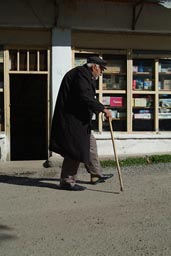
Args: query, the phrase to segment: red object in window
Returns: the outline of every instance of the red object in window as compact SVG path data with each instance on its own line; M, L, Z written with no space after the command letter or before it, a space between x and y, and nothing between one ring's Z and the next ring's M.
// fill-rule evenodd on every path
M110 97L110 106L115 106L122 107L123 105L123 97Z

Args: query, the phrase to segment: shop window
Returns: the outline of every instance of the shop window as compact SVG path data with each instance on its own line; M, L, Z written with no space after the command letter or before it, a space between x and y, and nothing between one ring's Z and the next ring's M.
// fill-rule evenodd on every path
M10 61L9 70L12 71L22 71L33 72L46 71L48 70L48 66L47 64L48 60L47 55L47 50L25 50L19 49L21 50L10 50L9 53L9 57Z
M107 61L107 68L97 82L96 91L98 99L104 104L106 108L110 109L112 113L112 123L114 131L127 132L146 132L171 131L171 61L170 52L156 51L131 51L131 55L127 55L126 50L114 50L113 53L106 53L102 51L93 53L75 52L75 66L84 64L91 54L100 56ZM102 121L101 115L97 116L93 116L93 130L101 132L110 130L108 122ZM158 57L162 55L162 59Z
M37 51L36 50L33 50L29 51L29 69L32 71L36 71L37 69Z
M158 116L159 120L159 131L171 131L171 95L165 94L161 94L159 97L159 112Z
M17 69L17 50L11 50L10 53L10 63L9 70L11 70L16 71Z
M41 50L39 51L40 55L40 71L46 71L48 69L47 64L47 51L45 50Z
M134 94L133 97L133 104L132 102L133 108L133 131L154 131L154 97L155 96L151 95Z
M158 82L159 98L158 115L159 127L159 131L171 131L171 59L169 58L164 58L166 59L161 59L159 60L158 69Z
M0 132L4 131L4 62L3 51L0 51Z
M127 102L126 95L124 94L112 94L114 93L109 94L103 93L102 102L105 106L107 108L111 110L112 116L112 123L115 130L116 131L126 131L127 127L127 107L126 109ZM110 129L108 122L104 121L103 124L103 131L109 131Z
M154 70L154 60L149 59L147 60L141 59L137 59L133 61L133 90L145 90L143 91L150 90L154 90L155 81L154 78L155 73Z
M19 64L19 69L22 71L26 71L27 69L27 51L26 50L22 50L20 51Z

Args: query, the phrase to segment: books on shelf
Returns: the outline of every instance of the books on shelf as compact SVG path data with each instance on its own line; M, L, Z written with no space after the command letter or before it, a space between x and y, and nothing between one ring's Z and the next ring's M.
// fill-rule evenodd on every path
M151 90L152 88L152 80L148 79L143 79L145 80L139 79L135 79L133 80L133 84L132 86L133 90Z
M133 106L138 107L146 107L147 105L147 99L145 98L134 98L133 105Z
M4 131L4 124L0 123L0 131Z
M164 80L163 85L163 89L166 90L171 90L171 80Z
M171 113L159 113L159 119L171 119Z
M2 81L0 81L0 88L3 88L4 86L4 82Z
M102 103L105 105L110 105L110 97L108 96L106 96L102 98Z
M134 113L134 119L151 119L152 117L152 113Z
M159 99L159 106L162 107L171 107L171 98L166 98L168 99Z

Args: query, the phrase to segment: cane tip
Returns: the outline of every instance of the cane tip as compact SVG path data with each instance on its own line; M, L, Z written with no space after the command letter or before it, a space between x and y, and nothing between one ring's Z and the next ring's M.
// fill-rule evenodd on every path
M123 191L124 191L123 187L121 187L120 190Z

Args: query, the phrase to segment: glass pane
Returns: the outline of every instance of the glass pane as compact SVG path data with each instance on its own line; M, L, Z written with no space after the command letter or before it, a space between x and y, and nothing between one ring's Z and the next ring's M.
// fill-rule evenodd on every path
M20 59L19 57L20 61L19 70L24 71L28 70L27 69L27 51L25 50L20 50Z
M136 95L134 93L133 98L133 131L154 131L154 96L152 95L140 95L142 94Z
M40 71L47 71L48 70L47 65L47 50L41 50L40 53Z
M151 59L146 60L142 59L135 59L137 60L133 60L133 82L132 86L133 90L154 90L155 79L154 78L155 73L154 70L155 66L154 65L154 60L149 60Z
M9 59L10 63L9 70L13 70L13 71L17 70L17 50L10 50L9 53Z
M80 54L81 53L76 53L75 56L75 61L74 66L79 66L84 65L87 61L87 60L91 55L92 57L92 54L88 54L84 53ZM93 55L94 57L94 54Z
M0 63L0 89L3 89L4 85L4 70L3 63Z
M159 120L159 131L171 131L171 95L167 95L168 94L164 95L160 95L159 98L159 114L158 112Z
M29 70L32 71L37 71L37 51L36 50L32 50L30 51L29 52Z
M3 51L0 51L0 63L3 63L4 60Z
M0 92L0 132L3 131L4 131L4 94Z
M159 80L158 89L161 90L171 90L171 60L160 60L159 63Z
M112 120L113 130L118 131L126 131L127 129L127 110L126 105L127 107L126 95L120 94L104 94L102 100L102 101L106 108L110 109L112 113ZM103 122L103 130L105 131L109 131L110 129L108 121L104 121L106 122Z
M107 71L106 69L103 73L103 83L102 85L104 90L121 90L126 89L127 81L127 67L126 56L107 55L103 55L104 60L107 62Z

